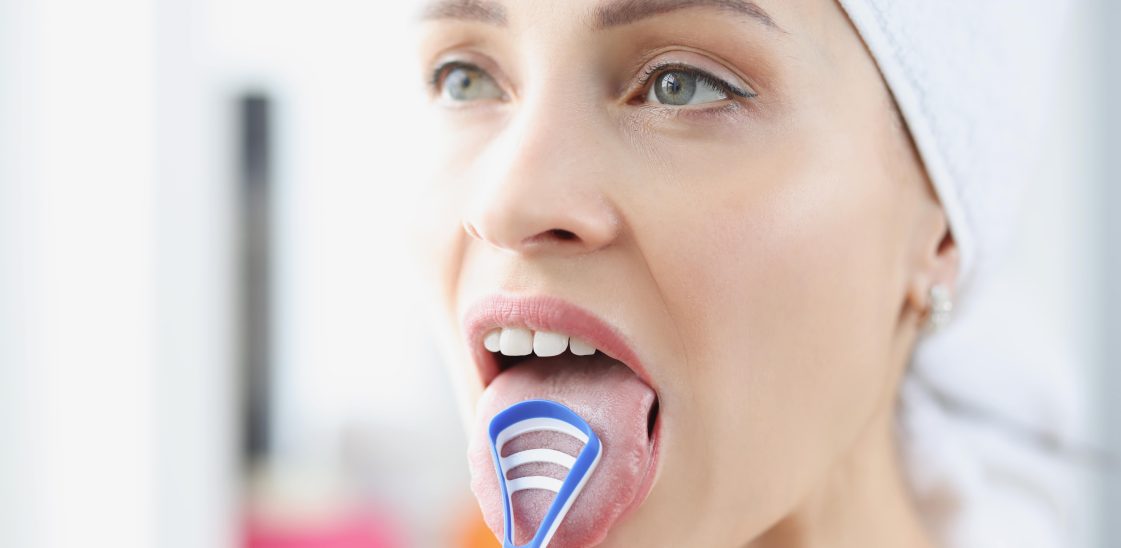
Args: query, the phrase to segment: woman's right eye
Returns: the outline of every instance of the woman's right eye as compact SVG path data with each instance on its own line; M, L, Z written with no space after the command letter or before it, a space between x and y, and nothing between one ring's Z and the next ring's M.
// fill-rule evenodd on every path
M488 73L474 65L458 62L451 62L439 67L434 74L433 85L443 100L457 102L484 101L490 100L495 101L505 99L505 94L495 80Z

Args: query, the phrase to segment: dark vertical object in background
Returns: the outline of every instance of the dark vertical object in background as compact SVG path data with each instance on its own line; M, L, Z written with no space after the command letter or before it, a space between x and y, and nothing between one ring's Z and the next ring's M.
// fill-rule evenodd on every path
M237 106L239 122L238 181L240 233L241 238L238 261L239 277L239 313L242 420L242 463L249 466L265 457L270 449L271 385L271 286L270 265L272 240L271 236L270 103L268 97L258 94L248 94L239 98Z

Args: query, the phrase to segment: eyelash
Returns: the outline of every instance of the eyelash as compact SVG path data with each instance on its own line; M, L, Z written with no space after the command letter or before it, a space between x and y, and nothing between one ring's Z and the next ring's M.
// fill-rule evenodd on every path
M453 70L457 68L463 68L485 72L481 68L474 64L461 61L448 61L437 66L432 72L428 80L428 85L431 91L438 94L444 78Z

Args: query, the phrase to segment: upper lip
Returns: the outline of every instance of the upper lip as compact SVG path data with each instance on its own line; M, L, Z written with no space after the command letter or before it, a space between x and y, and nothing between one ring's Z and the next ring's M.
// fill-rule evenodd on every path
M494 329L519 327L537 331L555 332L578 338L593 346L599 351L629 367L642 381L653 388L653 383L627 338L617 329L591 312L557 297L547 296L528 296L494 295L480 300L469 308L463 319L464 332L484 387L488 386L499 374L499 364L494 354L486 350L483 343L484 337Z

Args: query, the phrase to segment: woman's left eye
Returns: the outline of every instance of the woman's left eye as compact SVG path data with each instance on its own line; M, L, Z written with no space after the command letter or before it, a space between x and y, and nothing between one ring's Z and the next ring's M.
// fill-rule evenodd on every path
M669 106L687 106L712 103L717 103L731 99L733 95L749 99L757 94L724 81L717 77L689 66L664 66L649 69L643 85L648 87L645 99L647 103Z
M671 106L690 106L717 102L729 99L731 91L728 85L711 76L699 71L680 68L674 68L656 74L651 80L646 99L649 103Z

